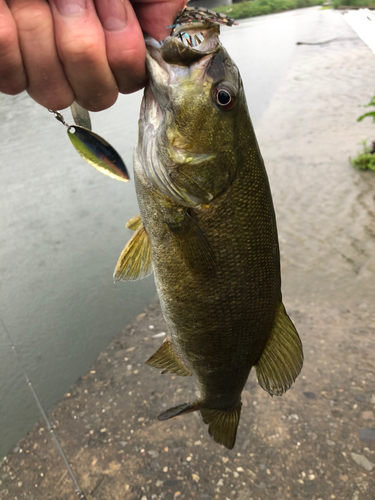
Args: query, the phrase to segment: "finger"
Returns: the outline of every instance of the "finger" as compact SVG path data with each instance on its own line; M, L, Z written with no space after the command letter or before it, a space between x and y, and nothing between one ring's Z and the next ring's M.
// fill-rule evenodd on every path
M118 87L107 60L104 34L92 0L50 0L54 23L57 49L68 79L75 93L77 102L87 109L93 111L98 111L108 108L116 101L118 94Z
M147 80L145 68L145 60L146 52L143 34L136 17L133 8L128 0L96 0L96 9L104 31L105 37L107 58L121 93L130 93L140 89L144 86Z
M160 41L165 39L170 33L170 29L165 28L172 24L176 17L179 11L185 7L187 0L133 0L132 3L138 19L143 31L152 37Z
M74 93L66 78L56 50L53 29L53 21L49 5L43 0L9 0L9 5L17 26L19 41L28 82L27 91L33 99L45 107L53 109L62 109L70 105L74 99Z
M27 80L23 65L21 53L19 45L16 24L10 11L4 0L0 0L0 92L13 95L17 94L25 90L27 86Z

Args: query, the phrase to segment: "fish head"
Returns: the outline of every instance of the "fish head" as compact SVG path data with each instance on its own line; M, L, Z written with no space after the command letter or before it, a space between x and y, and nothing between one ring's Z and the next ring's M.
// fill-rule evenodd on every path
M190 206L208 202L220 194L234 177L237 169L236 153L241 115L247 112L242 82L238 69L219 40L219 26L200 23L193 23L175 31L174 35L167 38L162 42L146 37L147 56L146 63L149 81L146 87L141 111L140 134L138 149L140 160L145 167L145 172L153 184L166 194L183 204ZM187 178L191 179L190 186Z

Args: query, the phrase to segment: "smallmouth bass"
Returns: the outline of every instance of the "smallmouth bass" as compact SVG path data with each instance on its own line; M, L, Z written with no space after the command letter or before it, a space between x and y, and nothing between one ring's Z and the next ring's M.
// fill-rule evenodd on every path
M162 420L198 410L214 440L230 449L234 447L241 410L241 394L253 365L261 387L272 395L282 395L292 384L300 372L303 364L302 345L299 336L282 303L279 248L274 210L266 172L248 112L243 86L238 69L219 40L219 25L207 20L175 26L172 35L160 43L146 36L148 83L145 89L139 121L139 137L134 156L135 181L140 214L129 221L127 227L135 231L120 257L114 275L116 280L135 280L145 277L153 271L163 314L170 335L146 363L161 370L183 376L196 375L201 389L201 396L194 403L183 403L162 413L158 418Z

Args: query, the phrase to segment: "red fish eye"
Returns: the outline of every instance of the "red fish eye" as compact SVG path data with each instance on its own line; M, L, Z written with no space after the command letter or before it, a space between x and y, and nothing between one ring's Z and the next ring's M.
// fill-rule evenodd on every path
M235 103L235 99L227 88L221 87L220 87L215 90L214 97L216 103L221 109L226 110L230 110L234 107Z

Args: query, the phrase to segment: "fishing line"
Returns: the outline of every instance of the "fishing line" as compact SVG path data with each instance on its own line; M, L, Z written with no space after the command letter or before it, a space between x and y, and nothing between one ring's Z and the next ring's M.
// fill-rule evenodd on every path
M64 463L74 485L77 494L80 500L87 500L85 495L80 487L78 482L72 470L59 442L51 424L44 410L40 401L30 380L21 356L17 350L15 345L9 332L1 316L0 317L0 321L7 337L11 348L13 351L21 369L23 373L27 384L34 398L40 412L44 420L57 450Z

